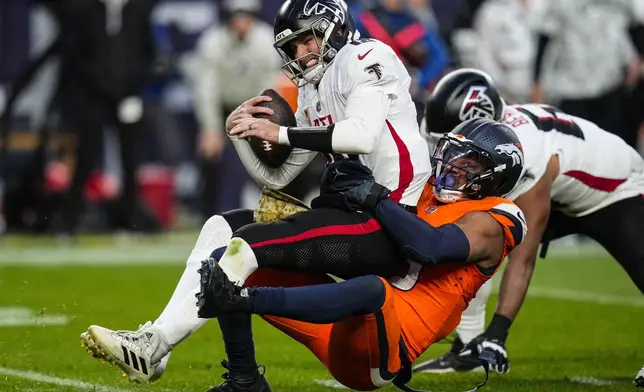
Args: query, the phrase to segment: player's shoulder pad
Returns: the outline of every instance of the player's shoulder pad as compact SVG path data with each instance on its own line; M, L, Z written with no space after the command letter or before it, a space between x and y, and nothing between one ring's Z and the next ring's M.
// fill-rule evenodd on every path
M505 225L511 232L516 246L520 244L526 236L528 227L523 211L515 204L509 201L496 204L491 209L490 207L489 212L505 217L511 222L511 225Z
M349 43L340 50L336 59L340 70L346 74L345 79L350 90L364 86L374 86L382 90L388 94L395 94L396 90L396 84L399 78L397 62L400 61L392 48L378 40L372 39L362 39L362 40Z

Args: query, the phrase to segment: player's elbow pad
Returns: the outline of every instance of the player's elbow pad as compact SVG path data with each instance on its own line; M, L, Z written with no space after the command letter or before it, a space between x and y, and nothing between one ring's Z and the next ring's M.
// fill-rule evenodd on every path
M426 237L424 241L418 241L414 243L403 246L404 252L412 259L422 264L435 265L449 263L457 264L462 263L466 263L469 257L470 247L470 243L462 229L457 224L446 224L431 230L432 234Z

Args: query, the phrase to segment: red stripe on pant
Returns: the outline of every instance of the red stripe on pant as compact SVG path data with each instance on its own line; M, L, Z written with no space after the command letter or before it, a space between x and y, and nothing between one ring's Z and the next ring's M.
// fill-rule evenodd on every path
M318 237L338 235L361 235L376 232L381 230L381 226L374 217L363 223L344 225L334 225L316 228L308 230L293 236L263 241L251 244L251 248L257 248L272 245L291 243L301 241Z

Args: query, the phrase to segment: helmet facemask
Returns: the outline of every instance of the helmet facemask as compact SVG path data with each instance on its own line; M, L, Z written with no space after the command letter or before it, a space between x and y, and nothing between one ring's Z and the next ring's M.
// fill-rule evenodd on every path
M432 156L431 161L433 169L431 183L434 187L434 196L442 203L453 203L463 199L479 200L485 192L488 184L494 180L494 173L499 170L492 167L489 154L475 147L462 136L449 133L441 138Z
M335 22L329 21L326 17L322 17L307 27L291 33L290 32L283 37L279 34L274 45L284 62L282 69L289 78L296 86L301 87L308 83L318 83L337 54L338 50L333 47L330 43L333 34L343 33L335 28ZM318 53L310 52L298 58L295 57L295 49L292 45L292 42L306 35L311 35L318 45ZM309 57L317 58L317 64L312 67L307 69L303 69L302 64L302 60ZM352 36L348 37L347 42L359 38L356 31Z

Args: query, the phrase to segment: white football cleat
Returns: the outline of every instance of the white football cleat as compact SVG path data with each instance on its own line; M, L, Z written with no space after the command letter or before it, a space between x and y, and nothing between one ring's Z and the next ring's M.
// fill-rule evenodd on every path
M641 370L638 373L635 379L635 382L637 387L644 388L644 365Z
M81 334L81 341L94 357L106 361L119 367L128 377L131 382L140 383L152 382L160 378L164 371L169 357L170 347L165 340L163 334L148 321L136 331L117 331L94 325L90 326L87 331Z

